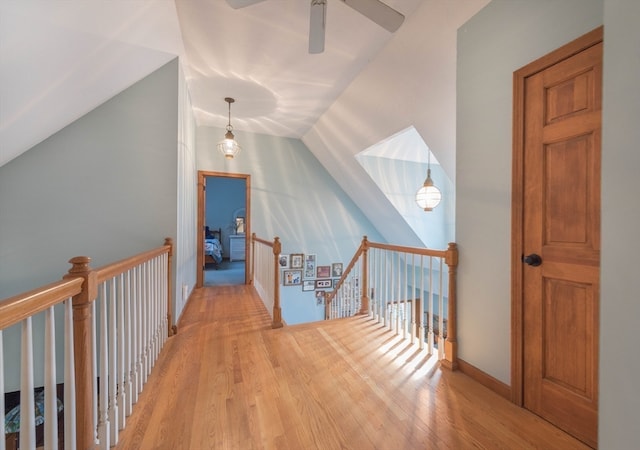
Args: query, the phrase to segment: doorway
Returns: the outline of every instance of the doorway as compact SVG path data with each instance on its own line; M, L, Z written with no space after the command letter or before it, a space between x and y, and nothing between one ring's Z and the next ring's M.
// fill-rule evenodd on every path
M599 28L514 72L514 107L512 271L512 400L593 447L597 447L598 403L599 277L600 257L600 177L603 29Z
M250 175L199 171L198 176L198 231L197 286L234 285L248 283L249 242L251 234L250 209Z

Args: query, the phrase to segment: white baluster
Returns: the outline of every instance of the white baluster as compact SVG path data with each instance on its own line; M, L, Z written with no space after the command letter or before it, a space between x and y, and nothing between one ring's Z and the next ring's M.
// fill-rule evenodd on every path
M434 340L434 335L433 324L434 320L433 291L433 284L432 280L433 268L433 257L429 256L428 283L428 348L429 354L433 354Z
M102 290L99 299L99 363L100 381L98 407L98 439L100 448L107 449L110 447L110 441L108 405L109 400L108 395L109 362L108 353L108 329L107 316L108 312L107 303L107 287L105 282L101 286Z
M384 288L384 311L382 323L384 327L388 326L389 322L388 320L390 312L389 307L388 291L389 279L387 269L387 251L382 251L383 255L382 264L383 262L382 280Z
M136 300L135 309L135 319L136 353L136 372L135 370L136 378L136 400L142 390L143 380L143 351L144 345L142 337L142 305L143 299L142 295L143 289L143 266L142 264L136 267L137 273Z
M439 299L438 308L439 326L438 347L439 359L443 359L445 355L444 321L444 317L445 313L444 308L444 302L442 285L443 279L443 258L439 258Z
M27 449L31 450L35 449L36 444L35 435L35 419L34 396L33 365L33 349L32 320L30 316L22 321L21 352L21 372L20 415L20 432L19 445L21 449Z
M133 341L132 316L132 306L133 280L132 273L134 268L126 272L126 279L124 315L125 344L124 353L124 362L125 360L124 371L125 379L124 390L126 398L125 405L125 412L124 416L128 417L132 411L134 394L133 383Z
M109 299L104 298L107 303L108 319L102 322L106 324L107 347L108 367L107 373L108 397L107 409L109 420L110 445L116 445L118 441L118 417L117 394L117 381L118 383L116 360L117 355L116 340L116 335L117 331L116 326L117 288L117 280L115 277L110 280L109 295Z
M142 318L143 357L143 370L142 374L143 378L143 385L146 384L149 372L149 302L149 266L147 262L143 263L144 271L144 277L143 294L141 297L142 309L141 320Z
M161 260L162 262L160 270L161 296L161 312L160 317L162 326L161 330L162 346L163 348L168 336L168 297L167 278L168 264L167 260L168 258L168 254L164 253ZM271 287L273 284L273 280L271 280ZM270 308L271 312L274 308ZM273 272L270 276L273 277Z
M412 270L412 280L411 284L412 288L412 298L411 323L410 332L411 338L410 340L411 344L414 344L417 333L417 318L420 316L417 316L417 311L419 311L418 300L415 295L416 291L416 278L415 253L413 253L412 256L411 266Z
M408 320L407 315L407 302L408 296L407 292L408 286L408 261L407 254L403 252L404 266L404 286L403 284L404 295L402 296L403 304L403 313L402 330L403 340L404 338L406 341L407 335Z
M417 313L420 319L419 336L419 340L420 350L424 349L425 343L425 336L424 301L424 257L422 254L420 257L420 280L419 303L419 308Z
M72 299L68 298L64 303L65 312L64 353L64 430L65 450L76 450L76 417L75 406L76 402L75 379L75 360L73 335L73 316Z
M118 288L117 326L117 359L116 363L117 367L117 400L118 414L117 429L120 430L124 429L125 425L126 408L125 405L126 399L125 388L126 384L125 353L125 321L124 317L125 311L125 272L119 276Z
M160 309L160 299L161 295L160 293L159 260L159 256L153 259L154 272L152 283L154 296L153 300L154 336L154 347L153 362L152 366L154 366L160 351L160 334L161 330Z
M398 325L399 315L398 311L399 293L399 287L398 268L397 268L399 264L396 260L397 252L392 252L392 281L393 285L392 289L393 311L392 330L396 334L398 334L399 327Z
M99 422L98 407L98 380L95 378L99 376L98 367L98 346L97 339L98 327L97 308L96 306L97 300L91 303L92 317L92 334L91 338L92 342L92 362L93 366L92 395L93 423L96 427L94 431L94 441L97 446L99 442L97 431L97 427Z
M55 450L58 448L58 436L57 398L56 379L56 362L55 353L56 349L55 336L55 326L54 307L52 306L45 311L45 366L44 393L45 409L44 430L45 448Z

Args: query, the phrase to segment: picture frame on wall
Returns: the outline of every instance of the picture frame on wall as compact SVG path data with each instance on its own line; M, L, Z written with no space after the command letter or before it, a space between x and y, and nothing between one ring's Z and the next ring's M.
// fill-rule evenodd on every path
M341 263L332 263L331 268L332 275L330 275L334 278L338 278L342 276L343 268L343 264Z
M331 288L332 286L332 280L330 279L318 279L316 280L315 281L315 288L318 289L324 289Z
M286 254L280 254L278 258L278 261L280 269L288 269L290 268L289 263L290 259L290 255Z
M317 266L316 277L319 278L329 278L331 274L331 266L326 265L328 266Z
M302 289L302 291L314 291L315 289L315 281L313 280L303 280Z
M326 295L325 291L316 291L315 296L317 305L321 305L324 304L325 300L325 295Z
M297 253L293 254L290 254L290 268L293 269L302 269L303 267L304 255L301 253Z
M283 270L283 286L290 286L301 285L302 281L302 270Z
M304 279L312 279L316 277L316 254L308 254L305 256L304 267Z

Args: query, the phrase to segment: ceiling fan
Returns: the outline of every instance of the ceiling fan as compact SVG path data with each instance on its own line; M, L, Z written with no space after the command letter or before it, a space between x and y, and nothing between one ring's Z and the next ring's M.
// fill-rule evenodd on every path
M404 20L404 15L379 0L338 0L349 6L390 32L394 32L400 27ZM327 0L311 0L310 28L309 37L309 53L322 53L324 49ZM265 0L227 0L228 4L235 9L246 7Z

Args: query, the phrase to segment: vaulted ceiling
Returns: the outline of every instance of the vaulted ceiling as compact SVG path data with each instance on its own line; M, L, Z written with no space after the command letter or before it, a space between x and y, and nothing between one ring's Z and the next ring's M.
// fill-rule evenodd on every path
M312 55L308 53L309 14L310 2L302 0L268 0L235 10L224 0L64 0L0 0L0 165L41 141L178 55L182 58L198 125L224 127L227 120L227 105L223 99L228 96L237 98L232 110L234 128L246 131L298 138L308 131L323 113L393 35L339 0L329 0L327 7L325 52ZM421 0L387 0L388 4L409 18Z
M181 58L198 126L224 127L227 122L227 106L223 97L234 97L231 122L236 130L300 138L361 208L385 197L371 193L370 181L356 162L355 154L413 125L454 179L455 164L455 38L457 28L490 0L383 0L406 17L396 33L389 32L339 0L327 0L325 51L319 54L308 54L310 0L265 0L236 10L225 0L0 0L0 166L6 163L176 57ZM378 212L387 219L392 210ZM421 161L427 154L411 155Z

